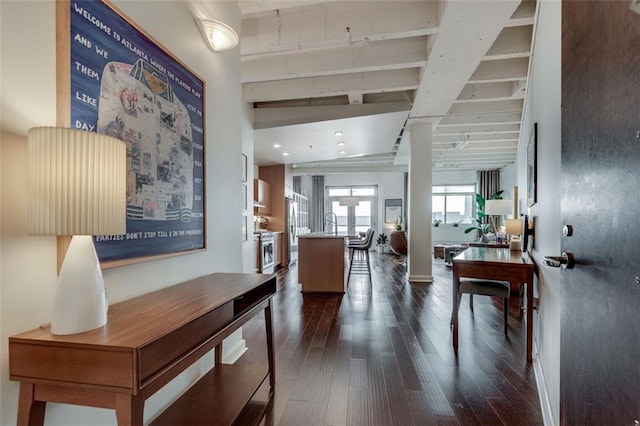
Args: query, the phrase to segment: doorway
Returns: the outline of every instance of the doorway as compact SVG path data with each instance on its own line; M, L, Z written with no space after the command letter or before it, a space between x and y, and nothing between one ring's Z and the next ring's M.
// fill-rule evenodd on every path
M638 265L638 242L640 237L637 214L640 209L638 164L640 160L638 121L640 92L636 89L640 83L640 58L636 44L640 36L640 16L630 8L627 2L592 2L562 1L562 93L561 214L566 230L561 241L561 250L575 255L576 267L561 270L562 299L560 361L561 425L601 424L632 425L640 422L640 356L640 328L637 323L640 300L640 269Z
M332 232L336 227L339 234L354 235L366 232L369 228L375 229L376 224L377 186L353 186L351 187L327 187L327 194L328 204L329 209L324 227L325 232ZM334 224L330 223L332 220L336 220L335 228L333 228ZM335 219L331 214L335 214Z

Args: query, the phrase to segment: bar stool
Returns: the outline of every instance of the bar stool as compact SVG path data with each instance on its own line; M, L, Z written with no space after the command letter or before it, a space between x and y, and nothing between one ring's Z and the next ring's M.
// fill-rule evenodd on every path
M372 229L368 229L364 239L360 242L349 242L348 247L350 254L350 262L347 283L348 287L350 276L353 269L355 273L365 273L363 262L366 262L366 272L368 273L370 285L372 284L370 264L369 251L372 245L374 232ZM356 253L361 253L364 255L364 259L357 259ZM355 271L353 268L355 262L356 266Z

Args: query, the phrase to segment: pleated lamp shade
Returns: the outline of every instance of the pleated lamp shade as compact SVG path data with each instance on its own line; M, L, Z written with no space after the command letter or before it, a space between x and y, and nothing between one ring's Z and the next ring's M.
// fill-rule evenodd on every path
M505 228L506 228L505 232L509 235L518 236L521 234L522 224L522 220L520 219L507 219Z
M340 206L358 206L359 204L359 198L357 197L349 196L345 196L340 198L339 203Z
M73 236L61 267L51 321L51 333L60 335L80 333L99 328L106 324L108 305L102 272L91 235L107 235L122 234L126 232L126 146L121 140L91 132L64 128L40 127L30 129L28 133L29 193L28 227L31 234Z
M122 141L102 134L72 129L52 127L37 127L29 130L28 135L29 185L29 210L28 223L30 235L107 235L122 234L126 232L126 146Z
M513 203L511 200L497 199L490 199L486 200L485 207L485 215L507 215L512 214L513 210Z

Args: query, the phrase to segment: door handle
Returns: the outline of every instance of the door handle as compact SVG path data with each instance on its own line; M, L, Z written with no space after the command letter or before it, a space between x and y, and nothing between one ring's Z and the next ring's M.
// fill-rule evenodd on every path
M573 254L568 252L563 252L561 256L545 256L543 259L545 265L553 267L561 267L564 269L572 269L575 265L575 260Z

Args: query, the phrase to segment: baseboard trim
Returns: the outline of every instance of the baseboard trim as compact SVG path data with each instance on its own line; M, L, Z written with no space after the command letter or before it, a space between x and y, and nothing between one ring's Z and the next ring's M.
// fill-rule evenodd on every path
M422 283L432 283L433 281L433 276L412 275L409 275L408 280L409 282Z
M246 345L246 339L241 339L232 347L227 346L229 345L224 345L224 350L223 363L228 364L232 364L240 358L248 349Z
M542 417L544 426L555 426L552 413L550 397L549 396L543 368L538 356L537 345L534 344L534 354L533 363L534 373L536 380L536 384L539 398Z

